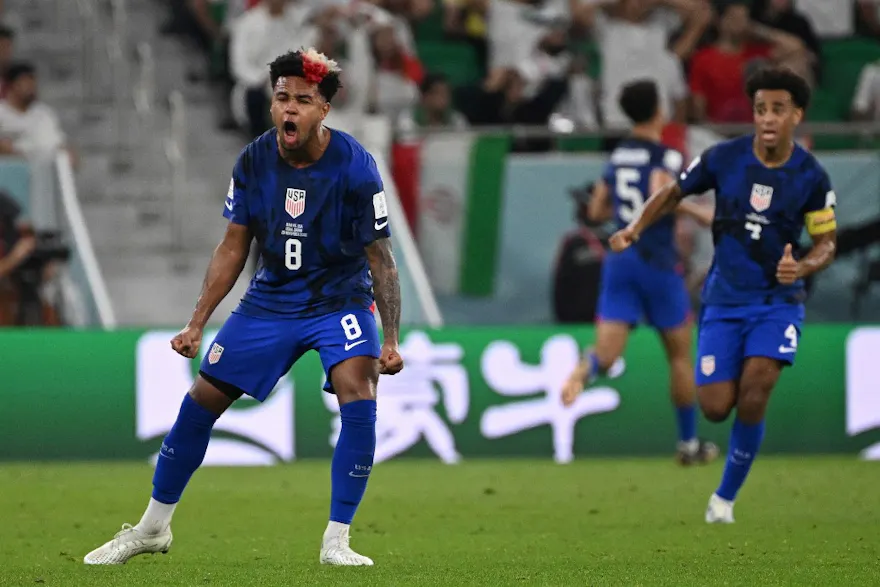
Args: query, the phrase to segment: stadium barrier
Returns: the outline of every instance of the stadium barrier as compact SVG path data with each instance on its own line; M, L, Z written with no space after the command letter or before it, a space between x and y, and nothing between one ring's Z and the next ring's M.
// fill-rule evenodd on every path
M564 135L529 126L463 132L432 132L395 147L395 171L401 197L414 221L418 245L429 280L437 293L447 297L456 296L454 313L459 321L471 324L542 324L553 320L551 286L560 244L577 225L571 191L600 178L608 157L598 149L606 133ZM880 174L877 125L818 124L806 125L805 131L816 139L815 155L828 172L838 196L837 216L840 231L852 230L869 221L880 220ZM871 261L866 246L853 248L815 279L816 286L808 305L807 320L814 322L857 322L880 314L876 296L864 296L864 279ZM689 160L724 137L722 133L750 132L749 124L682 128L667 141L681 150ZM711 231L695 229L693 265L696 273L709 268L712 255ZM555 151L538 153L515 152L516 141L523 138L556 140ZM857 135L851 150L825 150L820 143L846 138L843 133ZM563 141L594 141L593 151L564 147ZM800 243L808 247L810 239L804 231ZM451 316L448 306L442 307Z
M450 328L404 331L401 344L407 367L397 376L380 378L377 462L402 456L429 457L453 464L463 458L529 457L567 462L575 458L651 455L670 456L675 443L674 416L668 400L668 372L661 347L650 331L635 331L621 372L590 387L569 410L561 407L560 386L578 357L580 346L592 339L592 329L522 328ZM175 419L182 395L192 382L198 363L181 358L169 348L173 331L9 331L0 332L0 355L3 408L0 412L0 428L6 432L0 451L1 460L152 459ZM785 371L769 408L764 453L824 454L830 452L880 460L880 367L875 353L880 344L880 326L821 325L806 327L795 368ZM245 398L218 420L205 463L211 465L268 465L305 458L329 458L341 426L334 397L322 392L323 373L317 353L307 353L263 405ZM701 434L726 446L729 424L700 423ZM208 349L215 332L207 332L202 350Z

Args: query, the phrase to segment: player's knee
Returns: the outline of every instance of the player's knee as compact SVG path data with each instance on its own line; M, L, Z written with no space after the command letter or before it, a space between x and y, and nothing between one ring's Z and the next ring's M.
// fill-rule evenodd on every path
M333 387L336 394L340 405L361 400L376 400L375 388L368 384L352 385L342 385Z
M739 398L737 404L737 411L739 419L747 423L757 423L763 420L770 395L771 387L759 381L750 384L742 386Z
M727 405L723 405L716 403L708 403L708 404L701 400L700 407L703 414L706 419L712 422L719 423L724 421L729 417L732 407Z
M715 389L710 386L708 388L704 387L698 390L699 405L704 416L709 421L718 423L726 420L732 411L734 404L734 395L725 389Z

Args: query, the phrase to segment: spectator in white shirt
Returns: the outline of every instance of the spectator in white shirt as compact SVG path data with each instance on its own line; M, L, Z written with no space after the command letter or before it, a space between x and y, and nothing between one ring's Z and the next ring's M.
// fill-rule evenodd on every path
M316 32L309 22L312 11L311 7L298 1L280 0L263 0L260 4L244 13L231 27L230 56L232 74L236 82L232 97L232 111L240 114L244 110L250 136L257 137L269 128L269 115L270 95L268 64L283 53L314 45Z
M65 148L65 137L56 114L48 105L38 101L36 69L30 63L12 63L7 69L4 76L4 84L6 88L6 98L0 104L0 154L16 154L32 157L51 155L59 149Z
M863 66L852 103L852 117L856 120L880 120L880 61L876 61Z

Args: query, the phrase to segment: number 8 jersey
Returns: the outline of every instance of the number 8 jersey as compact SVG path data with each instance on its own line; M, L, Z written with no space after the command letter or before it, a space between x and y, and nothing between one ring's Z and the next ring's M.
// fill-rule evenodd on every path
M231 222L248 226L259 244L260 258L257 270L236 312L257 317L316 316L344 310L368 309L373 302L372 281L364 247L377 239L389 237L388 212L381 178L372 156L351 135L329 128L330 142L319 160L305 168L293 168L281 158L276 141L276 129L271 129L246 147L235 164L223 214Z
M680 173L683 159L680 153L661 144L637 138L629 138L620 142L612 153L603 173L603 179L608 187L614 210L614 219L619 228L624 228L640 213L645 202L651 195L651 175L656 170L666 171L674 179ZM675 215L668 215L643 232L638 241L622 255L637 255L646 263L658 269L673 270L678 266L680 260L675 243Z

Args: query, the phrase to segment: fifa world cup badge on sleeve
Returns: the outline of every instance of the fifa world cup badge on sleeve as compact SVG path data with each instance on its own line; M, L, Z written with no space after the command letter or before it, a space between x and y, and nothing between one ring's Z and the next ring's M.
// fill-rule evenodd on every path
M376 220L375 225L375 230L380 230L388 224L388 218L387 220L388 213L386 199L384 191L374 194L373 198L374 216Z

